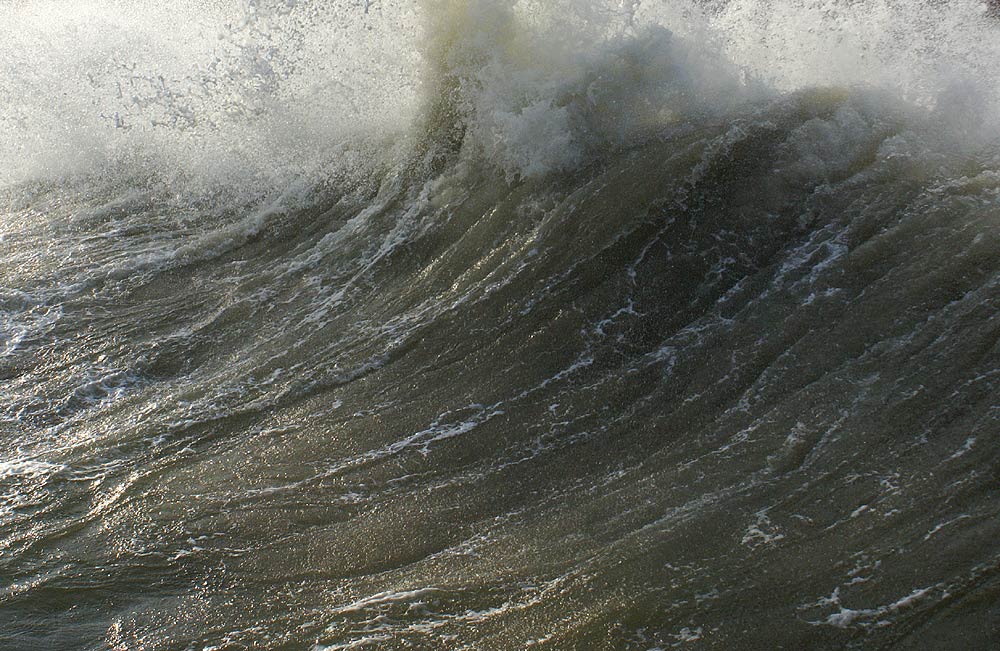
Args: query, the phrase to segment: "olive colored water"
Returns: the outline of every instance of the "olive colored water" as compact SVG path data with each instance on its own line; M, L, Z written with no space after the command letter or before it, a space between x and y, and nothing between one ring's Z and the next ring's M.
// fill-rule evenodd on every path
M489 131L504 119L463 98L468 80L453 70L435 83L441 94L400 159L335 164L346 172L284 189L187 191L177 176L124 163L96 177L77 173L10 184L0 217L0 649L843 649L988 649L1000 640L1000 455L1000 151L989 139L943 126L955 111L914 106L879 88L755 89L733 78L743 94L718 112L691 105L712 94L698 81L678 95L677 59L680 39L659 27L620 41L556 93L540 129L530 104L512 113L532 130ZM506 154L472 142L486 132L505 135Z

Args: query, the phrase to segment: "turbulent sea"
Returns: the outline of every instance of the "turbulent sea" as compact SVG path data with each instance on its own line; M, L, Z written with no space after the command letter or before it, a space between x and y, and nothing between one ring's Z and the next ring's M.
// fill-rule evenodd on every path
M462 650L996 649L1000 638L1000 28L981 1L378 0L0 0L0 647L3 651Z

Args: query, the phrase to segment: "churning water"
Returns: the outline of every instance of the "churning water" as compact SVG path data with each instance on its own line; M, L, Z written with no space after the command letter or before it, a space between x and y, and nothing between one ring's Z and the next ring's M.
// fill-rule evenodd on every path
M5 651L62 650L611 649L988 649L1000 643L1000 29L981 1L806 0L425 0L0 0L0 647Z

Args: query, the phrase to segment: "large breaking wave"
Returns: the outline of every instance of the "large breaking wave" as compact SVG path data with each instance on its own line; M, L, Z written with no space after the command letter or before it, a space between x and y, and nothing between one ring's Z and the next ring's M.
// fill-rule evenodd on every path
M997 460L1000 305L1000 158L997 134L999 29L980 2L479 2L66 2L43 0L0 3L0 647L14 649L330 649L991 648L997 638Z

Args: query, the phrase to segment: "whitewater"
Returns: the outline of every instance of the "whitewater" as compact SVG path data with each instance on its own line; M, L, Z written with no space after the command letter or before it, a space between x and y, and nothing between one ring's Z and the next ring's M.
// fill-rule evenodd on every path
M0 0L0 651L463 650L993 649L1000 638L1000 23L981 0L435 0Z

